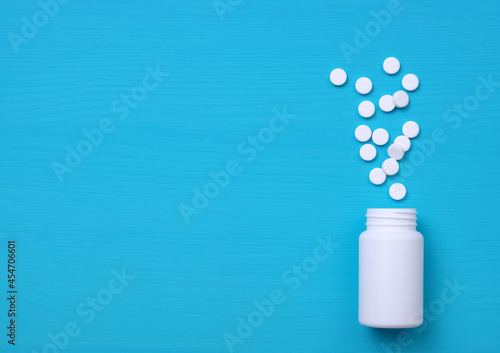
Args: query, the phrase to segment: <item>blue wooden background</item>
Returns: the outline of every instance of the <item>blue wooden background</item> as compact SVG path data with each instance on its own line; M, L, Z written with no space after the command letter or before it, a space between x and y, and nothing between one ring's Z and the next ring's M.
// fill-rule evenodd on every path
M7 295L7 241L16 240L16 347L7 344L8 300L0 302L1 352L395 352L499 352L500 235L498 230L500 105L500 7L497 1L305 1L224 0L170 1L98 1L2 0L0 10L0 298ZM416 207L425 243L425 325L412 330L375 330L357 323L357 237L364 228L366 207ZM352 135L359 123L386 128L394 139L407 119L419 122L422 132L401 164L401 174L378 188L370 184L367 173L385 159L384 147L374 162L363 162L358 155L359 144ZM400 89L403 74L417 73L422 85L410 95L410 107L387 114L379 111L368 121L359 117L355 108L363 98L353 90L356 77L369 76L375 84L370 101ZM403 181L409 193L401 203L389 199L388 189L392 181ZM333 87L328 78L331 69L342 66L350 76L344 87ZM389 56L400 58L402 69L394 78L382 72L382 61ZM208 193L211 198L196 197L197 193ZM217 173L220 185L212 183Z

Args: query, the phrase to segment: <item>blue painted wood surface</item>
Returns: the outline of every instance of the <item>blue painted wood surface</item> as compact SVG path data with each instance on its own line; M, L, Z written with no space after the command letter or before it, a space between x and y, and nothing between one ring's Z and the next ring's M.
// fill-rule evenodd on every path
M66 2L19 0L0 3L0 232L1 297L7 289L7 241L16 240L16 347L7 344L8 300L1 300L1 352L498 352L500 238L498 230L499 171L500 31L500 7L496 1L361 1L171 1L74 1ZM408 330L373 330L357 323L357 237L364 227L366 207L416 207L425 243L425 327ZM359 123L386 128L394 139L407 119L419 122L422 131L401 164L401 173L391 181L404 181L409 195L400 203L388 198L389 181L377 188L369 183L368 173L386 158L383 147L374 162L365 163L357 156L360 145L352 135ZM366 98L373 101L400 88L404 73L418 74L422 86L410 94L411 106L385 115L380 109L370 121L359 117L355 108L363 98L353 90L356 77L369 76L375 88ZM350 76L345 86L337 88L328 81L329 72L342 66ZM382 61L389 56L400 58L402 70L393 77L382 72Z

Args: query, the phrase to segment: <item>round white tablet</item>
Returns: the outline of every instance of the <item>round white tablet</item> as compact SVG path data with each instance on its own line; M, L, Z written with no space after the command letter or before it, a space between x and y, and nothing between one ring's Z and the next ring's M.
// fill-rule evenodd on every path
M366 77L362 77L358 79L355 84L356 91L361 94L367 94L371 91L373 86L371 80Z
M399 164L396 160L392 158L387 158L382 164L382 169L386 175L391 176L396 174L399 170Z
M355 130L355 136L357 140L361 142L365 142L369 140L371 138L372 134L371 129L366 125L359 125Z
M375 168L370 171L369 176L370 181L375 185L381 185L386 179L386 175L382 169L380 168Z
M417 76L413 74L408 74L403 77L402 82L403 88L407 90L408 91L414 91L419 85L419 80Z
M359 153L362 159L366 161L370 161L374 159L376 156L376 150L374 146L370 144L364 144L360 149Z
M417 123L413 121L409 121L405 123L402 128L402 131L405 136L409 138L413 138L417 136L419 133L419 127Z
M400 68L400 64L399 60L393 57L389 57L384 61L383 66L383 68L386 73L390 74L394 74L398 72Z
M400 183L395 183L390 187L389 192L390 196L395 200L399 200L403 199L406 195L406 189L404 185Z
M381 97L379 101L379 106L381 110L385 112L389 112L393 110L395 108L395 104L392 96L390 95L385 95Z
M398 144L391 144L388 148L387 152L388 152L389 157L394 158L392 159L398 160L402 159L405 153L404 148Z
M396 144L398 144L402 146L405 152L409 150L411 146L411 142L408 137L407 137L403 135L396 137L396 138L394 142Z
M375 112L375 107L373 103L369 101L364 101L359 104L358 109L359 114L364 118L370 118Z
M389 135L387 131L386 130L382 128L377 128L373 133L372 138L374 143L380 146L381 146L387 143L389 139Z
M399 91L398 91L393 94L393 98L395 106L399 108L403 108L406 107L409 103L409 97L407 93L405 91L401 90Z
M343 69L337 68L333 70L330 75L330 79L333 84L337 86L341 86L342 85L346 82L347 78L347 74L346 73Z

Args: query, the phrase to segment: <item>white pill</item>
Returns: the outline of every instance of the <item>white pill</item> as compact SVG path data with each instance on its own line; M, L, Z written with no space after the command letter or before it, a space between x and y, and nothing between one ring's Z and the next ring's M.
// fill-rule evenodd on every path
M375 168L371 170L369 174L369 178L372 183L376 185L381 185L386 179L386 175L382 169L380 168Z
M355 130L355 136L357 140L361 142L365 142L369 140L371 138L372 134L371 129L366 125L359 125Z
M359 153L362 159L366 161L370 161L374 159L376 156L376 150L374 146L370 144L364 144L360 149Z
M393 98L395 106L399 108L403 108L406 107L409 103L409 97L407 93L405 91L401 90L399 91L398 91L393 94Z
M387 158L382 164L382 169L386 175L391 176L396 174L399 170L399 164L396 160L392 158Z
M399 200L403 199L406 195L406 189L404 185L400 183L395 183L390 187L389 192L390 196L395 200Z
M411 146L411 143L408 137L407 137L403 135L396 137L396 138L394 142L396 144L398 144L402 146L405 152L409 150Z
M364 101L359 104L358 109L359 114L364 118L370 118L375 112L375 107L373 103L369 101Z
M384 60L383 67L384 71L389 74L394 74L398 72L400 68L400 64L399 60L393 57L390 57Z
M389 157L394 158L392 159L398 160L402 159L405 153L404 149L401 145L397 144L391 144L388 148L387 152L388 152Z
M417 136L419 133L419 127L417 123L413 121L409 121L405 123L402 128L402 131L405 136L409 138L413 138Z
M355 87L358 93L363 94L367 94L371 91L373 86L371 80L366 77L362 77L358 79L355 84Z
M337 68L333 70L330 75L330 79L333 84L337 86L341 86L342 85L346 82L347 78L347 74L346 73L343 69Z
M387 143L389 139L389 135L387 131L386 130L382 128L377 128L373 133L372 138L374 143L380 146L381 146Z
M408 74L403 77L402 82L403 88L407 90L408 91L414 91L419 85L419 80L417 76L413 74Z
M381 97L379 101L379 106L381 110L385 112L389 112L393 110L395 108L395 104L392 96L390 95L385 95Z

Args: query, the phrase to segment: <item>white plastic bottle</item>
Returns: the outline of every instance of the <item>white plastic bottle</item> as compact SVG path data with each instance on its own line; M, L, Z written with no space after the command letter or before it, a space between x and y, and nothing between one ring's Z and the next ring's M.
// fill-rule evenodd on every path
M367 220L367 230L362 233L359 238L359 321L362 325L380 328L408 328L420 326L423 321L423 248L424 242L422 234L416 231L416 209L368 209L366 214Z

